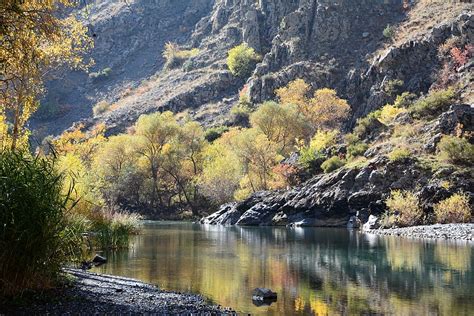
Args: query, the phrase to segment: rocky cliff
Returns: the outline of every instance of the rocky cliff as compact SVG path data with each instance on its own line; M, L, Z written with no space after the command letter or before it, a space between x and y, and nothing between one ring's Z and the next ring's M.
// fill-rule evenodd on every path
M406 9L400 1L360 0L300 0L284 1L262 0L204 0L154 1L136 0L126 2L104 1L93 2L81 11L97 44L91 56L97 61L91 72L99 74L109 67L109 74L97 77L75 72L63 73L58 79L51 81L43 106L50 112L37 118L33 125L55 135L79 120L89 127L99 122L105 122L111 134L128 128L141 114L165 110L187 113L208 125L231 124L227 115L238 94L246 82L233 77L228 71L225 61L229 49L245 41L262 55L263 59L248 82L251 99L256 103L273 98L275 89L296 78L303 78L315 88L330 87L349 100L353 108L352 124L355 119L391 100L383 91L384 86L391 78L405 81L404 91L426 92L433 80L433 75L439 68L435 47L451 34L464 32L469 25L469 17L460 13L469 8L469 4L450 4L448 9L440 0L419 9L428 21L434 20L436 25L410 24ZM166 42L175 42L185 47L197 47L200 53L188 61L186 69L162 71L163 61L161 53ZM407 34L391 47L387 47L383 34L384 27L399 23L406 23ZM91 107L103 99L111 104L110 111L92 118ZM449 9L441 18L437 13Z

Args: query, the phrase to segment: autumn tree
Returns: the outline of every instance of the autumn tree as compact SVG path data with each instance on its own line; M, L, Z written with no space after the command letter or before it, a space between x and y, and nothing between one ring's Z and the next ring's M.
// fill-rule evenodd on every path
M0 4L0 124L0 144L3 149L7 148L14 149L20 146L26 146L29 133L25 126L28 120L38 107L38 97L43 91L43 82L46 76L52 69L66 65L76 69L85 69L89 64L82 58L82 54L93 46L93 42L87 35L87 29L73 16L62 19L59 10L63 8L73 6L75 2L70 0L50 0L44 1L26 0L22 1L14 0L3 0Z
M339 98L335 90L325 88L316 90L312 98L308 97L310 89L310 86L301 79L298 79L289 83L288 86L276 90L276 93L279 98L281 103L286 104L295 104L299 110L311 123L314 132L317 130L327 130L340 128L340 126L345 119L349 116L350 108L346 100Z
M217 140L209 146L204 149L203 154L204 160L203 169L198 179L198 184L203 195L212 201L216 204L223 204L233 200L235 191L239 188L239 184L243 174L243 167L236 153L232 151L227 141L225 134L224 137Z
M274 102L265 102L251 116L251 123L253 127L257 128L265 134L268 139L276 144L278 148L278 152L284 155L294 150L297 138L298 139L309 137L308 132L308 125L306 120L302 113L299 112L297 106L293 104L284 105Z
M141 116L135 126L136 135L138 136L137 143L137 153L145 159L150 176L152 180L151 187L151 205L155 206L158 201L162 205L163 200L160 194L159 181L159 172L164 160L164 154L170 149L171 143L178 133L179 127L174 117L172 112L165 112Z

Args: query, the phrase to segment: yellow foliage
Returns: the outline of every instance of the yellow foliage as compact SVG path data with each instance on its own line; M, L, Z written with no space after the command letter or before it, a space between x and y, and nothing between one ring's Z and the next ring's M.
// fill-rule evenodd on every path
M38 107L37 97L43 92L43 79L45 74L53 68L65 65L78 69L85 69L90 63L85 62L82 57L82 53L92 48L93 42L87 35L87 28L72 16L63 19L59 18L58 9L62 6L70 7L74 5L74 1L64 0L34 1L30 0L22 1L6 0L0 3L0 19L2 23L0 30L0 54L2 81L0 88L0 113L7 115L2 118L11 126L2 138L2 146L8 145L12 150L23 145L28 137L28 132L25 126L28 120Z
M308 98L308 94L310 90L309 85L305 83L301 78L289 83L288 86L276 90L276 93L282 104L296 104L299 110L312 124L315 129L322 129L324 130L335 129L339 127L343 120L347 118L350 112L350 107L346 100L340 99L337 95L336 91L331 89L326 88L320 89L315 91L313 98Z
M388 213L385 215L391 216L395 223L387 223L390 224L394 224L400 226L412 226L420 223L423 215L424 214L419 202L418 198L411 192L407 191L392 191L390 197L386 200L386 204L388 208Z
M336 144L337 138L339 132L336 130L329 131L325 131L319 130L314 136L311 140L310 144L310 148L317 151L321 151L330 147L331 146Z
M392 105L387 104L381 109L379 118L378 119L383 123L387 125L388 124L392 122L395 117L401 113L406 112L408 111L405 109L396 107Z
M469 196L466 194L462 194L458 193L453 195L449 198L442 201L434 205L434 212L438 223L466 223L470 222L472 214L472 206L470 205Z

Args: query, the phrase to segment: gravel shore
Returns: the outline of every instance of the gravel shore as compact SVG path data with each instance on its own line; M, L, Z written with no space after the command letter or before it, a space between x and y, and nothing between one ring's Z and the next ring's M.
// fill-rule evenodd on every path
M435 225L417 226L401 228L383 229L379 229L366 231L366 233L371 233L381 235L392 235L411 238L436 239L441 239L445 240L448 239L474 242L474 224L437 224Z
M75 277L75 281L68 287L57 291L51 295L54 299L44 302L40 302L2 312L0 307L0 314L30 315L37 314L60 315L79 315L128 314L191 315L234 315L233 311L227 308L208 304L204 298L199 295L162 291L155 286L132 279L113 276L96 274L73 269L66 269L66 272Z

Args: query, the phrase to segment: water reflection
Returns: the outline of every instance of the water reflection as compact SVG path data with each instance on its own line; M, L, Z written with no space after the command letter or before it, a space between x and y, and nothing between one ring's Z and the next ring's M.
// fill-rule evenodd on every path
M438 242L425 242L389 237L366 235L341 229L301 228L254 228L207 226L177 223L147 223L142 235L136 237L130 250L109 254L110 262L98 270L106 273L127 276L154 283L165 289L201 293L220 305L232 307L241 312L256 314L315 315L340 314L374 314L417 315L421 314L466 315L474 309L474 279L472 245ZM257 287L268 287L278 293L278 301L268 306L255 306L251 299L252 290Z

